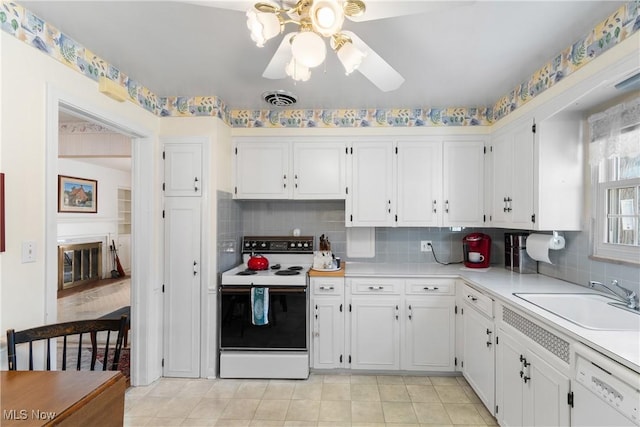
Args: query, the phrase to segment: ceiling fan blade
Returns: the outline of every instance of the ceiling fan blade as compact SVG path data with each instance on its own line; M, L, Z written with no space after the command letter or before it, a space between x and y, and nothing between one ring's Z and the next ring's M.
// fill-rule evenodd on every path
M290 38L296 33L292 32L286 34L283 38L278 48L264 71L262 77L270 79L280 79L288 77L285 70L287 64L292 58Z
M350 37L355 47L366 54L360 65L356 70L360 72L382 91L385 92L393 91L401 86L405 80L401 75L354 33L349 31L343 31L343 33Z
M365 13L359 16L345 17L355 22L361 22L388 18L425 13L433 13L441 10L454 8L473 4L476 1L385 1L369 0L365 2L366 8Z

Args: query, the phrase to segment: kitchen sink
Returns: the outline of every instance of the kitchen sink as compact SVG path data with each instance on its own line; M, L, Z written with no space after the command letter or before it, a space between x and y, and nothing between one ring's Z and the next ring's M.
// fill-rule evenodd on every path
M594 294L550 293L514 293L514 295L547 311L584 328L596 330L615 330L640 331L640 312L627 309L624 305L615 299L600 295Z

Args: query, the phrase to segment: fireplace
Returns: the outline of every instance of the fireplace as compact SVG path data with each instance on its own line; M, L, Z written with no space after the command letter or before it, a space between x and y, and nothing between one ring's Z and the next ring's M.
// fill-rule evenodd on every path
M102 271L102 250L103 242L95 242L63 244L58 245L58 290L61 290L88 283L101 279Z

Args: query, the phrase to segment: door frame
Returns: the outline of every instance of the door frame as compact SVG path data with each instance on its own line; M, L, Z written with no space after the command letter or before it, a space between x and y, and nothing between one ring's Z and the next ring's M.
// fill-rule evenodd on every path
M45 207L45 308L45 323L57 322L57 224L58 120L60 108L73 112L121 133L128 135L132 138L132 188L136 190L132 195L131 289L132 323L131 385L147 385L161 376L161 330L162 302L157 277L157 262L153 242L158 233L154 232L155 221L148 221L154 209L154 181L154 142L158 140L155 132L114 113L103 109L91 102L71 95L48 83L46 90Z

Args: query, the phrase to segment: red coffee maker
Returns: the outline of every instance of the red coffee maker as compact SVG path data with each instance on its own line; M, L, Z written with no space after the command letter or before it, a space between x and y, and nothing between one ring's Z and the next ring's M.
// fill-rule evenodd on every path
M481 233L472 233L467 235L463 239L463 247L464 265L469 268L486 268L490 266L491 236Z

